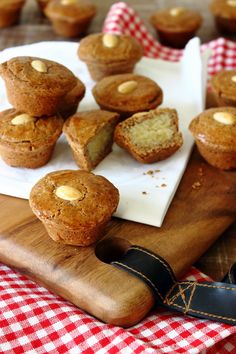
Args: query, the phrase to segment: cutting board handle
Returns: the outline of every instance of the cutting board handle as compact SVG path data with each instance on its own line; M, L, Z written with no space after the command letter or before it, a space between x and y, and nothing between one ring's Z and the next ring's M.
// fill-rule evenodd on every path
M220 282L203 282L199 283L195 281L177 281L173 271L167 262L160 256L140 246L132 246L117 260L112 262L113 265L124 270L129 272L143 281L150 287L157 302L157 304L179 312L193 316L217 321L233 325L236 325L236 262L231 268L227 276Z

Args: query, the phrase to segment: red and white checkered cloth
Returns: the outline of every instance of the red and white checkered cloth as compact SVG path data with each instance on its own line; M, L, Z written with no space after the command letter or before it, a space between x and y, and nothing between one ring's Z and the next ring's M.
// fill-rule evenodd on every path
M236 327L206 320L202 320L166 311L162 309L155 309L140 323L128 329L123 329L119 327L105 324L101 322L57 296L44 289L8 267L0 263L0 353L26 353L30 354L39 353L76 353L95 354L116 353L126 354L141 353L184 353L195 354L199 353L216 354L236 353ZM103 31L130 34L138 39L143 44L146 56L175 61L179 59L183 52L161 46L147 30L138 15L125 3L121 2L113 5L106 19ZM213 53L209 63L209 74L212 74L223 68L236 68L236 43L220 38L201 47L210 47ZM188 275L188 279L201 281L208 279L193 267Z

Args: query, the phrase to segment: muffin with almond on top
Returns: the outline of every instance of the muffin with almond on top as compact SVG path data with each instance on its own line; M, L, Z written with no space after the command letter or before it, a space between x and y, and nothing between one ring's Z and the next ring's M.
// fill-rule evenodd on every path
M62 132L63 120L57 116L45 117L37 118L26 113L20 112L14 109L9 109L0 113L0 155L4 162L9 165L14 167L37 168L46 164L51 158L57 140Z
M191 121L189 128L194 138L199 151L205 160L211 165L223 170L230 170L236 168L236 107L221 107L219 108L213 108L205 111Z
M64 170L52 172L48 174L37 182L33 187L30 194L29 202L33 212L43 223L49 235L54 241L65 244L79 246L88 246L102 238L104 233L104 229L118 205L119 201L119 193L116 187L104 177L92 174L94 173L81 170Z

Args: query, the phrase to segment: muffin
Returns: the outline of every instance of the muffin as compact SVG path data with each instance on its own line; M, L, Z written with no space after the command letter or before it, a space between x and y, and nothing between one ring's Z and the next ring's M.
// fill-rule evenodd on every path
M65 170L50 173L38 181L31 191L29 201L31 208L34 213L43 223L49 235L54 241L66 244L80 246L87 246L98 240L103 236L104 228L117 208L119 200L119 193L112 183L102 176L97 176L90 172L79 170Z
M122 74L118 75L114 75L104 78L95 85L92 92L96 101L101 108L106 110L118 112L121 116L122 119L126 118L138 112L147 111L156 107L162 103L163 95L162 89L158 85L156 82L144 76L132 74Z
M169 46L175 48L183 48L191 38L195 36L195 34L200 27L202 22L202 16L198 12L186 8L178 7L173 8L160 10L156 12L151 16L150 21L156 30L159 37L160 41L163 45Z
M99 110L94 110L92 111L80 112L75 115L70 117L63 126L63 131L73 152L74 158L79 167L89 171L95 168L100 162L100 161L110 153L112 149L114 130L120 116L116 113Z
M49 160L53 152L57 140L62 132L63 120L56 116L40 118L36 118L24 113L17 111L14 109L9 109L0 113L0 156L5 162L7 164L14 167L24 167L33 169L45 165Z
M58 106L64 96L75 87L77 83L77 79L71 71L62 65L58 63L49 60L32 57L15 57L0 65L0 73L5 82L7 91L8 100L17 110L25 112L33 116L53 115L57 112Z
M220 108L213 108L205 111L191 121L189 128L194 138L199 151L205 160L211 165L223 170L230 170L236 168L236 107L222 107Z
M25 0L1 0L0 3L0 28L4 28L13 25L18 22L21 12L23 6L25 2Z
M178 130L178 118L176 109L160 108L146 112L138 113L118 124L115 130L114 137L115 142L121 147L125 149L138 161L142 163L152 163L163 160L170 156L182 146L183 142L182 134Z
M212 77L211 81L211 85L212 91L214 95L215 100L219 107L220 106L236 106L236 70L223 70L218 73Z
M134 66L141 58L143 54L143 49L140 43L136 41L136 39L127 35L118 35L106 33L99 33L97 34L92 34L82 39L79 46L78 53L79 58L86 63L91 76L96 81L100 80L105 77L111 75L133 72Z
M210 5L210 9L214 17L216 26L220 32L227 34L235 34L236 32L236 2L233 0L213 0Z
M65 119L72 115L77 111L79 103L83 98L85 94L86 88L85 90L85 86L78 78L77 81L77 85L63 97L61 101L58 106L58 111L61 116Z
M46 15L52 23L54 29L56 33L62 36L67 37L74 37L78 36L86 31L96 13L96 7L87 0L51 0L44 10Z

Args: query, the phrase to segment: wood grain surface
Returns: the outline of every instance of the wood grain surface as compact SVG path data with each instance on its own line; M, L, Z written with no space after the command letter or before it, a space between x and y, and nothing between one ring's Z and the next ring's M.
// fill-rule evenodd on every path
M236 232L235 213L235 172L223 172L210 167L195 153L192 158L163 225L161 229L116 219L112 220L106 231L107 242L101 243L95 250L94 246L82 250L75 247L55 245L48 237L42 225L31 213L27 201L0 195L0 247L1 261L19 268L24 273L105 321L126 325L137 322L153 305L153 298L148 288L138 280L100 260L99 257L107 261L124 250L129 242L141 245L159 253L170 262L178 277L193 263L206 273L216 279L220 279L236 257ZM46 40L65 40L54 33L48 20L41 15L35 0L27 0L19 25L1 30L0 43L0 50L8 47ZM151 32L155 34L148 20L152 12L159 8L170 6L186 6L200 10L204 18L203 26L198 33L203 42L219 37L208 9L209 1L189 1L162 0L150 1L136 0L128 2L140 15ZM93 1L98 7L98 13L89 29L89 33L101 31L104 19L109 8L115 2L106 0L102 1ZM201 188L196 190L191 186L200 179ZM112 313L103 310L106 302ZM199 175L199 168L203 168L203 176ZM96 293L92 290L96 284ZM138 306L139 312L133 311ZM79 272L84 275L78 277ZM102 285L105 281L107 286ZM212 248L206 251L213 244Z
M126 327L134 324L140 320L147 314L154 304L153 296L147 285L125 272L112 266L109 262L116 259L126 250L129 244L143 246L163 257L172 267L177 277L182 276L197 259L201 256L235 219L236 211L236 173L220 171L210 166L202 160L196 150L193 155L162 226L158 228L114 218L107 227L104 238L95 245L88 247L78 247L61 245L50 239L42 224L32 213L28 205L28 201L2 196L0 200L0 260L5 263L18 269L23 273L98 318L106 322ZM194 188L197 181L200 188Z

